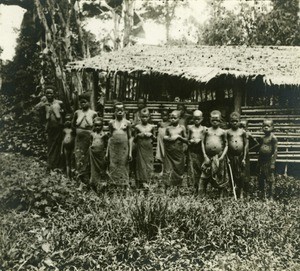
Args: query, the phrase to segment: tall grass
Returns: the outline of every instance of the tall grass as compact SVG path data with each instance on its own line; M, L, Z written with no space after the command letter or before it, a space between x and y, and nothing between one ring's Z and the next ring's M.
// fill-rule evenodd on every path
M235 201L231 198L221 199L199 199L188 194L175 197L157 191L146 194L131 193L127 194L104 194L100 197L90 190L78 190L77 184L56 173L46 176L41 165L30 158L14 155L10 155L0 160L0 245L0 270L300 270L300 220L299 213L300 209L297 180L291 179L280 180L294 193L287 196L286 192L278 201L260 201L253 199Z

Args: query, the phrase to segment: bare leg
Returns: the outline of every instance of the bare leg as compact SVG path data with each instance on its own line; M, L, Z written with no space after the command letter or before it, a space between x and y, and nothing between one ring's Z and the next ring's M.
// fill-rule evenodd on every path
M64 146L63 152L64 152L66 167L66 173L67 177L71 180L72 176L72 155L73 151L71 147L69 146Z
M267 187L267 194L268 198L273 199L273 190L274 186L273 188L274 180L274 174L272 173L270 173L268 177L267 175L266 181Z
M263 174L259 174L258 179L258 186L259 198L264 199L265 197L265 176Z
M208 178L202 178L201 176L199 183L199 189L198 191L199 195L204 197L206 194L207 186L208 182Z

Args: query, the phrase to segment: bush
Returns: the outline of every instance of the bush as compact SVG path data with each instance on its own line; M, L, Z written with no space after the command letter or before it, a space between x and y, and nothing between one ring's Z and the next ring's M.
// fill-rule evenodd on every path
M167 201L161 197L151 196L147 198L143 197L137 197L135 201L135 205L130 209L131 218L134 224L135 228L138 233L146 234L147 239L155 238L159 231L166 226L166 217L167 213L168 201Z
M21 107L16 111L15 101L9 101L2 95L0 95L0 115L0 152L9 152L20 153L27 156L34 156L40 158L38 159L46 160L46 140L45 127L41 123L41 121L37 113L30 111L33 107L33 104L27 104L27 108L25 111L23 107Z

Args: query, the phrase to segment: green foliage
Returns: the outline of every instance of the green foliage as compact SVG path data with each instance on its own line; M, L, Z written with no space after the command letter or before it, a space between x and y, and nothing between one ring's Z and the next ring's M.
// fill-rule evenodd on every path
M3 66L3 85L1 89L1 94L17 97L17 101L28 100L30 96L35 93L36 87L39 83L39 79L41 67L41 63L39 59L39 47L36 43L38 42L38 35L34 25L31 12L25 12L24 17L21 28L21 33L17 40L16 55L15 53L14 59Z
M234 12L229 10L223 6L223 1L215 1L211 4L212 6L212 12L211 17L207 23L204 26L201 32L202 32L201 39L204 44L211 45L236 45L245 43L244 37L243 28L240 18L235 15Z
M27 102L31 95L38 95L42 90L43 84L51 84L56 85L59 92L60 99L64 98L68 88L64 74L64 65L70 61L80 59L88 55L88 51L92 51L91 55L99 53L98 49L99 45L95 40L93 35L81 29L81 23L79 15L77 11L77 1L70 2L65 0L59 1L29 1L32 3L24 8L27 9L24 15L19 36L17 42L16 53L13 60L4 65L2 74L3 84L1 90L1 94L15 97L16 102ZM5 1L5 4L14 4L23 6L23 1L17 1L10 3ZM43 14L40 19L38 10Z
M211 8L211 15L209 20L201 30L200 42L209 45L240 45L244 44L251 45L291 45L295 46L300 45L300 24L298 16L299 8L299 4L297 0L282 1L276 0L272 1L271 8L268 4L258 3L250 4L245 1L240 1L235 10L229 10L224 6L225 0L220 0L216 1L209 1Z
M183 6L187 6L187 1L185 0L176 0L154 1L148 0L143 2L143 7L140 13L141 16L145 19L149 19L159 23L165 25L166 31L166 39L168 43L171 40L170 35L170 27L175 17L175 12L178 7Z
M298 270L300 266L299 208L299 196L282 195L286 201L260 201L256 200L234 201L230 198L224 199L198 199L189 195L173 197L157 192L144 196L132 194L124 195L115 194L98 196L92 191L78 189L76 182L70 181L58 173L44 174L45 165L32 158L10 154L0 154L0 203L2 207L0 211L0 261L2 270ZM278 177L288 186L299 191L296 180Z
M17 98L11 98L9 99L5 96L0 95L0 152L14 152L21 153L28 156L28 155L38 157L44 161L46 158L46 138L45 127L41 123L40 117L35 113L24 109L24 107L32 107L34 102L31 100L28 105L20 102L15 102ZM14 103L14 107L10 105Z

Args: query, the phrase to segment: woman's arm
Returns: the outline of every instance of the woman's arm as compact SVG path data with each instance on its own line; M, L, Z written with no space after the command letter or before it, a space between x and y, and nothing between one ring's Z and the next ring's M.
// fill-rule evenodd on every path
M127 130L128 142L129 152L128 157L131 162L132 158L132 127L130 122L128 120Z
M72 121L72 127L75 128L76 128L76 123L78 115L78 113L79 112L75 111Z

